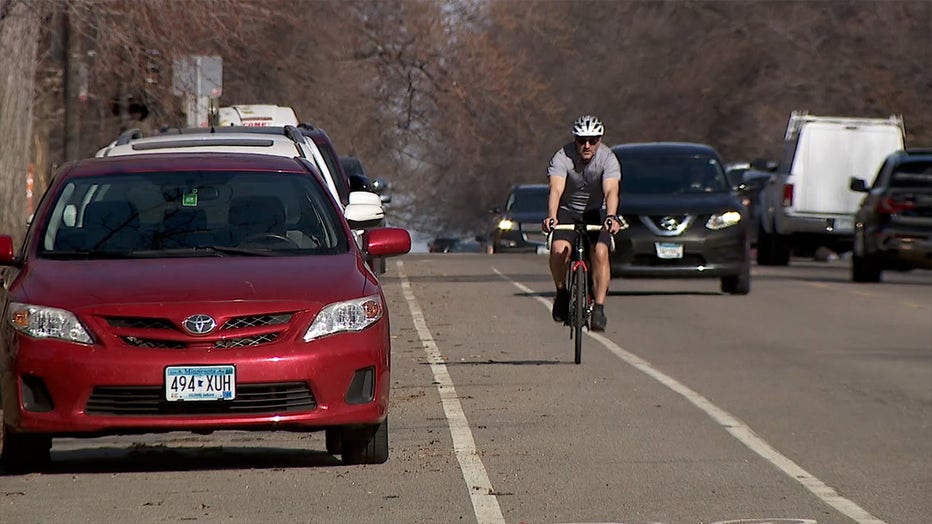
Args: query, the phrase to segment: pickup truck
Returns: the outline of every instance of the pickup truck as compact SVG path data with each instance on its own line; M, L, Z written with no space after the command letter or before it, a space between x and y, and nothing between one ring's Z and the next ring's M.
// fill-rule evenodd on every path
M851 177L868 179L875 173L887 155L905 147L905 130L902 117L875 118L814 116L802 111L793 111L790 117L784 139L784 152L773 174L761 194L761 207L757 244L757 261L759 265L787 265L793 252L826 247L837 252L851 251L854 229L853 217L862 197L848 188Z

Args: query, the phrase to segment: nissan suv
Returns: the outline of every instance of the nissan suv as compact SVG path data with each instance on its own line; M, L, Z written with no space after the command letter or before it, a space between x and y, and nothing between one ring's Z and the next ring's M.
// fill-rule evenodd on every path
M851 277L853 282L880 282L882 270L932 269L932 149L908 149L895 152L886 157L879 169L872 184L869 188L865 180L851 177L849 188L854 191L866 193L854 218L854 247L851 259Z

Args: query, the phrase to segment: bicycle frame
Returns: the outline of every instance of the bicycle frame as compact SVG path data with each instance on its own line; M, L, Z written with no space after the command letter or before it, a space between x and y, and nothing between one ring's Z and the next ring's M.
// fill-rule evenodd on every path
M566 288L569 292L570 298L568 316L565 321L565 325L570 326L570 338L574 339L575 353L575 364L581 364L582 342L582 329L588 325L593 303L591 268L591 241L587 232L601 230L603 226L579 223L571 225L555 225L553 230L573 230L575 234L566 276ZM548 249L551 245L552 232L548 237Z

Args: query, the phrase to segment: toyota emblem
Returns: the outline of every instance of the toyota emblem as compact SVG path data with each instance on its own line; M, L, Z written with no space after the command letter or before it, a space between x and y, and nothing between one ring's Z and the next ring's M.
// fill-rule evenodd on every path
M217 325L215 320L208 315L199 314L187 317L183 322L184 328L190 333L196 335L204 335L209 333L215 329Z

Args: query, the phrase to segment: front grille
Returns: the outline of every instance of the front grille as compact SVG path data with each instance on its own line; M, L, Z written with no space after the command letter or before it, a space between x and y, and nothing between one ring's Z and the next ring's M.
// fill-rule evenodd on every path
M184 350L193 344L205 344L205 337L193 337L170 320L163 318L131 317L106 317L107 324L115 329L120 340L126 345L139 348L154 349ZM253 347L271 343L277 340L288 326L295 314L291 312L250 315L227 319L213 337L207 336L207 342L217 338L217 332L223 332L224 339L211 342L215 349L223 349L247 347ZM256 330L256 328L268 328L263 331L276 330L270 332L237 336L236 331L246 329Z
M292 383L246 384L236 384L236 399L228 401L169 402L165 400L163 387L157 386L101 386L95 387L85 407L86 415L134 416L182 415L193 414L277 414L285 412L311 411L317 408L316 401L308 385L302 382Z
M151 339L132 336L122 336L121 339L125 344L136 347L155 349L183 349L188 348L186 344L182 342L165 340Z
M274 342L278 337L278 333L270 333L272 334L267 334L249 337L219 340L214 343L214 348L219 349L226 349L233 348L257 346L268 343Z
M154 318L124 317L111 317L107 319L109 325L117 328L140 329L155 329L177 331L173 323L166 319Z
M220 329L225 330L245 328L286 324L291 321L292 315L291 313L279 314L259 315L231 318Z
M546 244L546 235L541 231L539 223L521 223L521 228L525 241L535 243L542 244Z

